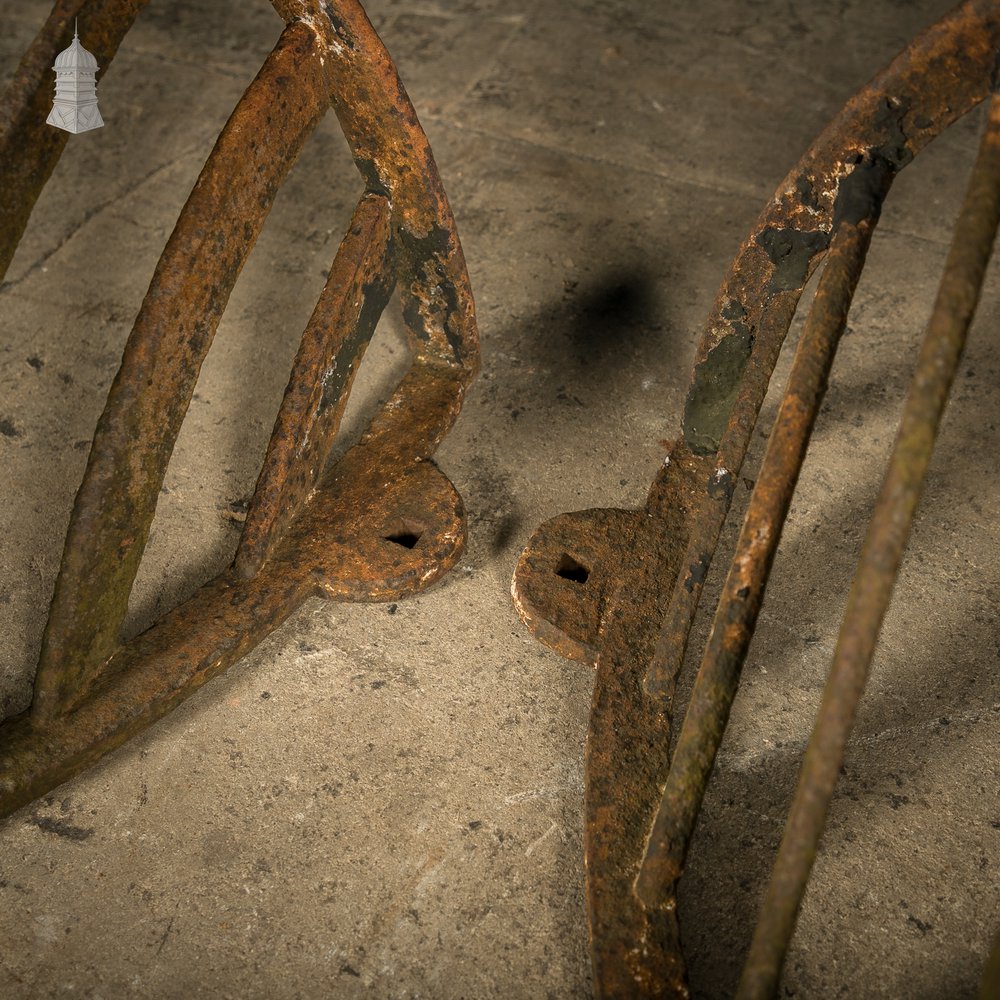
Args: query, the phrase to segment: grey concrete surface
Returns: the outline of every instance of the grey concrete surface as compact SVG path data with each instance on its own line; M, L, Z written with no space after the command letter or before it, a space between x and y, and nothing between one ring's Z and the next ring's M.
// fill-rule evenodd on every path
M949 3L938 0L779 3L510 0L371 0L367 9L395 58L434 148L457 218L479 307L484 370L437 460L464 495L472 523L468 553L440 587L396 606L311 603L237 667L100 765L0 824L0 997L555 998L590 996L581 853L582 761L592 677L530 639L507 597L515 558L535 525L562 510L639 504L678 422L699 329L730 258L778 181L844 100ZM997 923L1000 516L1000 283L993 274L975 325L782 985L782 997L962 998L972 996ZM25 705L71 506L104 397L157 257L216 135L280 32L269 4L153 0L98 86L105 129L71 138L0 291L0 709L9 716ZM726 997L738 975L790 795L982 119L976 112L923 153L898 181L876 237L788 527L680 895L680 913L695 997ZM360 185L331 115L287 181L229 305L171 464L128 625L137 632L227 563L239 537L231 506L251 491L290 362ZM351 433L406 364L398 321L383 320L352 400ZM0 66L7 78L48 10L44 0L0 0ZM696 628L686 686L736 527L729 524ZM745 476L758 460L788 359L774 381Z

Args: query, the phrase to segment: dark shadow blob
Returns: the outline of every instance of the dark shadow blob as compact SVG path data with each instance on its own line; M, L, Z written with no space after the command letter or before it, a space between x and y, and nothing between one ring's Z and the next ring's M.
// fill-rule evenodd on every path
M496 525L490 545L491 554L495 556L504 551L515 537L523 531L523 519L516 510L503 516Z
M525 328L533 333L523 341L523 354L533 362L560 374L569 387L577 379L580 384L631 368L640 369L644 354L654 354L644 359L650 364L662 363L663 352L671 349L662 343L665 323L657 292L664 282L641 265L632 268L614 267L583 284L566 278L563 284L563 295L542 307Z
M621 347L623 339L631 339L644 328L658 327L655 311L655 288L649 276L640 272L610 274L586 289L573 305L569 313L575 321L569 328L568 337L574 353L585 364L601 359Z

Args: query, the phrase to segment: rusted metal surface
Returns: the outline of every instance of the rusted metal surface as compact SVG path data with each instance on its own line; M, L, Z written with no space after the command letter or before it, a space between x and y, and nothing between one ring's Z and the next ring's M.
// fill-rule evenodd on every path
M637 895L651 905L680 876L687 848L728 717L761 606L766 585L833 362L882 203L895 170L886 160L878 158L860 164L841 183L835 211L833 235L816 296L794 357L787 384L745 516L730 569L715 614L712 629L673 754L666 784L637 881Z
M709 316L697 353L683 420L685 446L706 459L706 481L720 469L734 474L741 466L771 374L803 287L826 251L838 184L862 157L878 154L899 170L906 166L933 138L986 97L992 67L1000 18L995 0L980 0L961 4L916 39L847 104L785 178L732 263ZM678 579L646 685L652 690L670 688L683 660L688 635L704 581L728 509L730 495L713 496L707 489L696 530L689 539L687 569Z
M352 381L393 288L395 276L388 266L392 234L390 202L383 195L366 194L358 206L302 340L243 529L235 564L237 572L246 579L254 575L308 498L325 467L345 409Z
M327 101L315 34L303 23L291 23L236 107L198 179L162 255L124 351L123 362L108 395L74 507L36 675L32 714L40 723L66 710L85 694L116 649L131 590L151 526L166 467L201 368L232 289L261 228L281 181L324 112Z
M644 511L601 510L562 515L540 526L519 560L511 589L519 615L539 639L566 656L598 666L586 756L586 865L595 989L599 997L688 995L674 912L676 885L766 585L767 576L882 196L890 181L931 139L988 95L1000 33L1000 4L971 1L961 5L918 38L846 106L784 180L737 255L721 287L697 354L680 437L655 479ZM804 285L824 255L829 259L768 447L674 759L667 758L674 689L694 614L771 373Z
M737 993L740 1000L762 1000L776 993L781 968L815 856L879 635L905 549L944 409L961 358L1000 221L1000 97L994 94L983 139L955 231L936 300L904 409L887 472L867 533L817 717L761 913Z
M644 697L644 676L681 562L700 488L698 461L671 461L652 487L643 511L592 510L559 517L547 523L520 557L512 593L519 612L535 633L574 658L594 663L596 671L586 755L585 862L595 981L605 996L656 996L667 985L679 995L686 995L673 896L668 893L647 907L632 892L637 859L643 851L650 813L666 778L671 714L669 700Z
M478 342L471 291L453 219L425 137L387 53L356 0L274 4L287 23L278 43L238 104L201 173L156 268L95 435L84 479L76 499L41 654L31 710L0 728L0 816L47 791L170 710L200 685L239 659L311 595L350 601L391 600L427 587L451 567L465 546L465 509L451 484L428 459L453 423L478 365ZM297 354L234 565L139 637L123 646L119 635L169 457L226 302L283 178L312 130L331 104L340 119L366 186ZM358 364L394 285L399 288L414 364L356 445L331 469L324 468ZM131 17L123 4L114 26L124 35Z
M995 935L980 986L978 1000L997 1000L1000 996L1000 930Z

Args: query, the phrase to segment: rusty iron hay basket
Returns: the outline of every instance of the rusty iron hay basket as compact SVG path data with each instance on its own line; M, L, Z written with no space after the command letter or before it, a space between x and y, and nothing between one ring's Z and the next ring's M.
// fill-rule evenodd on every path
M782 182L730 267L708 319L696 359L680 435L657 475L642 510L596 509L556 516L539 527L519 559L511 590L518 613L535 636L565 656L596 666L585 766L585 862L595 990L602 997L688 996L676 909L676 888L764 595L768 575L880 208L893 178L930 140L987 97L996 84L1000 4L973 0L959 6L918 38L851 100ZM744 999L773 997L908 534L940 420L979 294L1000 216L1000 98L994 98L878 503L875 508L793 804L736 996ZM670 754L673 696L694 615L772 371L805 284L822 259L825 263L751 497L683 723Z
M356 0L272 0L286 28L218 139L160 259L101 417L70 524L29 711L0 725L0 816L40 796L125 741L244 655L311 595L346 601L392 600L430 585L454 564L465 542L462 499L429 459L456 417L479 362L474 308L462 251L431 153L390 59ZM1000 3L969 0L923 34L848 104L777 189L724 279L698 352L681 431L641 510L601 509L562 515L540 526L519 561L511 590L519 614L542 642L596 669L586 768L586 873L596 990L603 996L687 996L675 889L764 594L768 574L869 242L891 180L929 141L990 94L1000 37ZM170 454L226 302L284 177L315 125L332 104L366 185L299 348L233 565L140 636L123 644L120 634ZM866 541L816 727L738 994L744 998L773 996L951 382L976 302L1000 214L1000 105L995 97L885 482ZM44 125L54 55L68 43L74 17L86 17L89 47L106 68L145 0L58 0L0 106L0 278L68 138ZM804 286L823 258L826 264L796 355L681 730L670 754L673 693L690 628L769 380ZM413 356L411 368L356 446L326 469L355 372L393 289L398 289Z
M426 137L390 59L357 0L274 0L285 26L273 50L235 108L206 163L160 258L99 422L71 520L42 647L30 710L0 726L0 815L6 815L61 783L172 709L201 685L245 655L311 595L344 601L387 601L427 588L454 564L465 544L466 520L461 497L429 459L454 422L479 363L478 333L464 257ZM234 284L285 176L308 137L332 105L366 185L302 338L232 565L133 641L121 642L121 629L170 455L199 373ZM144 0L60 0L26 55L0 108L0 186L6 203L0 235L0 277L5 273L34 204L68 137L45 124L54 55L68 44L78 14L100 66L106 68ZM358 366L393 289L398 290L412 355L411 367L356 445L330 468L326 466Z

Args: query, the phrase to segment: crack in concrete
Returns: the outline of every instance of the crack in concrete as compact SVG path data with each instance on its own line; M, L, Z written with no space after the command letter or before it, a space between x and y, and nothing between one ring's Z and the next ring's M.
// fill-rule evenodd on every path
M553 146L520 136L507 135L478 127L465 125L432 113L424 113L421 118L463 133L479 136L501 144L506 143L526 146L555 155L629 172L641 176L654 177L672 183L726 195L736 195L754 199L758 202L766 200L765 188L761 185L755 188L719 185L673 175L606 157L590 155L571 149Z
M783 741L780 746L775 744L739 753L729 753L722 749L717 757L717 768L721 771L740 773L749 771L761 763L775 758L793 755L801 757L808 744L808 738ZM873 747L887 740L908 734L933 730L940 727L940 716L905 726L891 726L877 732L852 737L848 748ZM974 725L982 721L983 711L948 716L948 724L963 724Z
M93 219L109 207L128 197L157 175L167 170L184 159L200 151L203 146L199 145L184 150L167 162L160 164L138 179L86 211L80 220L71 227L60 239L56 245L45 252L28 267L24 273L17 278L0 282L0 295L6 294L19 286L38 271L67 245L71 239Z

